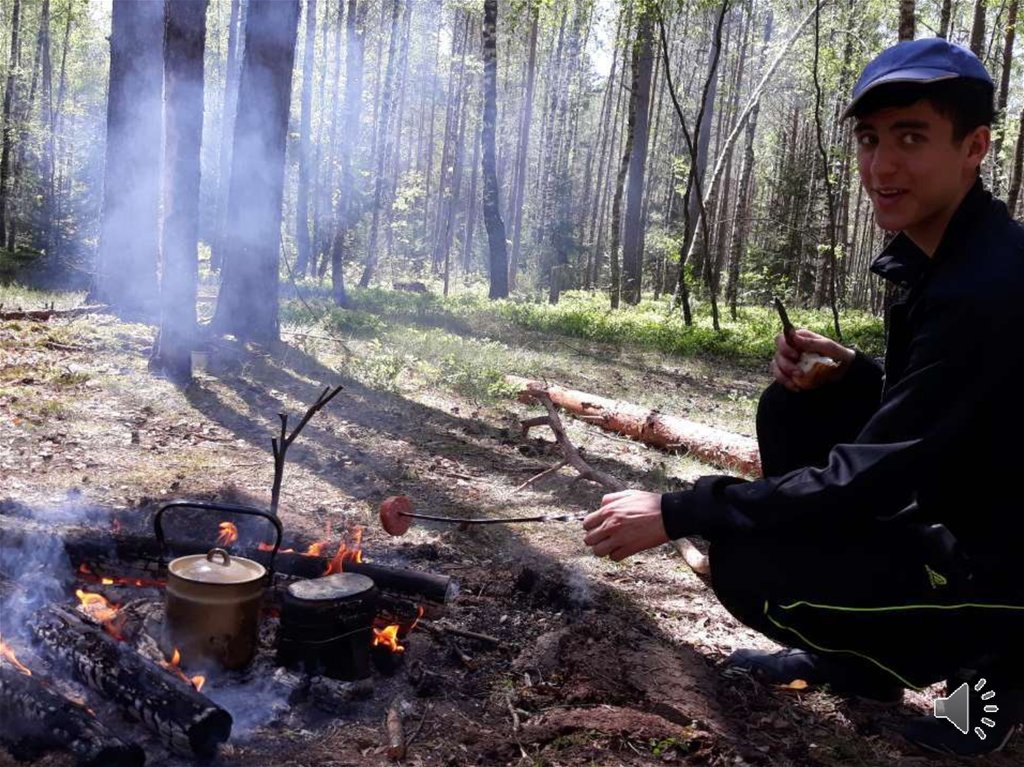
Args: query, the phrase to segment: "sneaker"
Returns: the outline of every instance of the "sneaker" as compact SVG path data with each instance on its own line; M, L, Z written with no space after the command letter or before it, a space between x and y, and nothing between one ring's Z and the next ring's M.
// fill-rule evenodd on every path
M884 672L865 668L861 665L819 655L803 650L793 649L771 652L748 649L741 649L733 652L726 661L727 670L745 671L765 683L776 685L789 685L798 680L806 682L809 687L828 686L833 693L845 697L853 697L887 705L896 705L902 700L904 687Z
M976 727L974 732L963 734L949 722L930 716L921 716L909 720L902 728L901 733L904 738L919 747L935 753L965 757L982 756L998 752L1006 745L1017 729L1017 725L1013 723L996 723L994 727ZM975 733L980 730L984 737Z

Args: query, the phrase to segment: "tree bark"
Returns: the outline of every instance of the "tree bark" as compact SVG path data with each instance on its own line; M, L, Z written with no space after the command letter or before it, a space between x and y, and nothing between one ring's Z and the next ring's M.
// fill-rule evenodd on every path
M160 329L149 366L177 382L191 381L191 351L194 347L198 269L200 158L204 110L204 60L207 0L166 0L165 10L164 69L164 108L165 162L160 281Z
M1003 176L1000 172L1000 158L1007 122L1006 115L1016 28L1018 16L1019 0L1009 0L1002 58L1001 72L997 97L995 118L992 134L992 181L991 186L994 194L998 195L1002 186Z
M384 201L386 162L390 152L390 117L392 109L392 96L397 44L400 36L401 17L403 10L403 0L393 0L391 18L391 32L389 41L387 62L384 75L382 98L376 143L376 167L371 225L367 246L367 253L363 271L359 283L360 288L368 287L377 267L379 258L378 247L378 233L381 211Z
M628 304L637 305L641 296L644 241L642 213L644 193L644 179L648 148L650 96L654 56L653 49L653 23L650 14L645 12L640 15L633 55L633 85L630 111L633 116L633 136L626 140L631 146L628 170L628 191L623 236L622 269L623 273L622 298Z
M530 18L530 26L526 80L522 116L519 127L519 136L515 164L515 181L512 197L513 234L511 254L509 260L508 287L511 292L516 288L520 252L526 175L530 133L532 118L536 68L536 54L539 19L539 8L536 2L531 1L529 10Z
M222 283L213 326L220 332L233 334L241 340L267 344L278 341L278 282L285 148L299 10L298 0L250 0L247 15L229 194L227 231L230 247L223 265Z
M226 217L232 150L231 142L237 108L238 87L240 75L240 47L242 38L239 34L241 23L241 0L231 0L228 34L228 47L226 65L225 85L221 115L219 153L214 233L211 251L211 269L220 270L227 245L225 239Z
M1007 203L1011 216L1015 215L1020 194L1022 178L1024 167L1024 108L1018 119L1018 134L1015 152L1011 167L1010 179L1007 197Z
M305 275L313 259L309 225L309 211L312 111L313 69L315 46L317 0L306 0L306 18L303 63L303 79L300 99L299 164L296 197L296 212L295 225L297 254L295 271L298 276Z
M949 37L950 25L952 10L952 0L941 0L940 20L939 29L937 36L946 39Z
M640 406L550 384L506 375L506 381L520 389L519 402L532 402L534 392L542 392L556 405L590 423L664 450L684 450L700 460L735 471L748 477L761 477L761 466L756 440L644 408Z
M489 243L489 297L493 299L508 297L508 262L505 227L501 218L499 198L499 187L496 169L495 140L497 117L497 0L484 0L484 14L482 28L483 86L483 111L481 131L483 187L483 215Z
M969 46L972 52L980 59L984 58L985 33L987 5L987 0L975 0Z
M915 14L916 10L915 5L915 0L900 0L899 9L898 41L910 41L915 39Z
M113 4L107 118L106 160L100 242L92 297L117 309L129 316L153 317L158 292L157 277L162 131L163 0L139 3L132 0L115 0Z
M362 20L366 10L365 3L361 8L357 0L349 0L346 24L346 80L344 97L343 118L344 129L340 152L341 174L341 186L337 209L338 224L331 250L332 278L332 298L337 306L346 307L348 301L344 278L344 265L351 252L352 229L355 222L355 205L353 199L355 180L353 165L353 156L359 140L359 131L362 97L364 36Z
M14 119L16 98L20 21L20 0L13 0L11 23L10 51L3 107L3 120L2 149L0 149L0 247L4 246L8 238L7 223L9 204L9 188L11 172L11 159L14 142Z
M50 0L42 0L38 36L38 47L40 54L40 72L41 78L39 115L45 132L40 154L40 170L42 190L39 218L41 233L40 243L46 254L47 267L53 271L57 265L54 247L55 181L55 127L52 80L52 65L50 53Z

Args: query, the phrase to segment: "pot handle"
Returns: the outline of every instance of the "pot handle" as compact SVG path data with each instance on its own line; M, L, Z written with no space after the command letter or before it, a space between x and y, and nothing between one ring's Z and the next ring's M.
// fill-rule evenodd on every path
M273 565L283 537L283 526L278 518L266 511L254 507L232 504L213 503L197 501L172 501L161 506L157 511L154 517L154 530L160 550L161 565L165 564L167 549L163 526L163 515L168 509L189 507L207 511L256 516L270 522L275 530L275 539L269 562L267 566L269 581L273 576Z

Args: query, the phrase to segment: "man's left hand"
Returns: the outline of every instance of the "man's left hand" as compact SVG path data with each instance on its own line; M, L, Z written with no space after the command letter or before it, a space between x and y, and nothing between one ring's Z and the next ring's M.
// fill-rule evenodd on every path
M601 507L584 518L583 525L587 533L584 540L597 556L607 556L614 561L620 561L641 551L666 543L669 539L661 518L661 494L635 490L627 490L606 495L602 499Z

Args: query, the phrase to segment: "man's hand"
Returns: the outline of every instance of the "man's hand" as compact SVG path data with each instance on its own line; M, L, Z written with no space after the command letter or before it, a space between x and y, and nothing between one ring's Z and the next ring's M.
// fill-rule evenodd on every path
M844 377L855 357L854 351L826 337L805 329L797 329L790 336L789 341L783 333L776 337L776 352L771 364L771 371L775 380L790 391L797 392L816 388L824 384L839 381ZM803 354L815 354L829 358L837 363L835 367L813 376L806 375L798 365Z
M607 556L614 561L620 561L639 552L667 542L668 538L661 516L661 494L635 490L627 490L606 495L602 498L601 507L584 518L583 525L587 533L584 540L597 556Z

